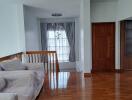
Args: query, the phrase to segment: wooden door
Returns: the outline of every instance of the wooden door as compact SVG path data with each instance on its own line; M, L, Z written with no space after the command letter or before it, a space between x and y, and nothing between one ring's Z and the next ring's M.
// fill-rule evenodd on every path
M127 20L125 21L121 21L121 29L120 27L121 35L121 69L126 70L132 70L132 21L131 20Z
M92 53L93 57L93 71L92 69L93 73L95 71L111 71L115 69L115 23L93 23L92 26L92 36L93 40L92 38L93 55Z
M120 26L120 50L121 60L120 58L121 62L121 69L125 69L125 21L121 21Z

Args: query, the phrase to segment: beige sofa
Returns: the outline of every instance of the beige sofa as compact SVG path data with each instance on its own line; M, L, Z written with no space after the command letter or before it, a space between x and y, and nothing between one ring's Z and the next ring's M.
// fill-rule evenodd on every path
M0 93L0 100L18 100L17 95L13 93Z
M23 64L18 60L10 60L12 61L1 62L0 65L0 96L0 100L35 100L37 96L38 96L43 85L44 79L44 73L43 64Z

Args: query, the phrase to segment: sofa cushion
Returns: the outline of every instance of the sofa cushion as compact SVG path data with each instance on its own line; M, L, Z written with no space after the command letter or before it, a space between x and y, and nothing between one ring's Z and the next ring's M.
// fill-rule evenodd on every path
M14 75L10 75L13 77L8 76L4 76L2 77L6 77L8 84L7 83L7 87L8 88L4 89L3 93L16 93L18 97L18 100L36 100L32 98L34 97L34 91L36 91L36 87L35 86L37 85L33 85L36 83L36 79L37 75L36 77L36 72L32 71L9 71L10 74L13 72ZM15 74L15 79L14 77Z
M12 60L7 60L3 62L0 63L0 66L1 70L6 71L10 71L21 70L25 70L26 68L26 66L22 64L20 60L16 59Z
M18 98L16 94L14 93L0 93L0 100L18 100Z
M26 70L26 66L20 65L16 66L18 65L14 66L9 66L11 67L4 66L2 69L5 71L9 71L22 70Z
M17 94L18 98L18 100L35 100L35 99L38 95L39 94L41 89L43 85L44 80L44 76L43 76L44 71L28 70L23 70L21 71L4 71L0 72L0 76L5 79L6 79L7 83L6 88L1 92L4 93L13 93ZM0 99L1 100L7 100L5 99Z
M0 91L2 91L6 86L6 80L4 78L0 78Z
M24 63L23 66L24 64L27 68L27 70L42 71L44 71L44 64L42 63Z
M12 60L7 60L0 62L0 64L5 65L9 65L7 64L13 65L17 65L21 63L22 62L18 59L10 59Z

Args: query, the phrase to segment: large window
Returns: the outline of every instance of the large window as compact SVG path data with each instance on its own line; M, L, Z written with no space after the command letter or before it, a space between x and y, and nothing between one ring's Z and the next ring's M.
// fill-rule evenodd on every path
M65 30L59 30L53 31L55 30L50 30L47 32L48 42L48 50L51 51L57 51L58 57L59 62L68 62L69 60L69 45Z

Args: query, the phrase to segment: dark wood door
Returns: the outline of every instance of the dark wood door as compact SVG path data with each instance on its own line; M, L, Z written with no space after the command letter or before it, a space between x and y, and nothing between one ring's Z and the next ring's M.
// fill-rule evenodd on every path
M93 40L92 38L93 54L92 54L93 56L93 71L92 69L93 73L95 71L111 71L115 69L115 23L93 23L92 26L92 36Z
M125 61L126 63L125 59L126 61L125 57L126 59L125 54L125 21L121 21L120 26L120 50L121 60L120 58L121 62L121 69L125 69L125 64L126 66Z
M132 70L132 21L128 20L124 21L121 21L121 26L120 30L121 34L121 42L120 40L121 44L121 69L126 70Z

